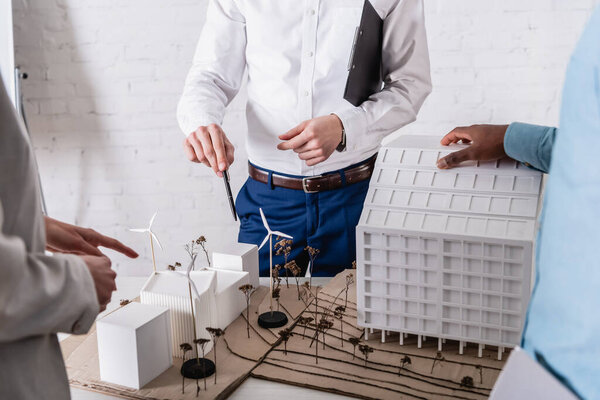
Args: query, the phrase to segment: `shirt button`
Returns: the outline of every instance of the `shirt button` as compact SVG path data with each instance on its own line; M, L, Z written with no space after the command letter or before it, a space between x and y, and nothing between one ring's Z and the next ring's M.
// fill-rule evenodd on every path
M310 15L315 15L316 11L313 9L312 8L309 12Z
M305 97L309 96L309 92L307 91L305 91L304 94Z
M307 53L308 57L311 57L315 54L311 51Z

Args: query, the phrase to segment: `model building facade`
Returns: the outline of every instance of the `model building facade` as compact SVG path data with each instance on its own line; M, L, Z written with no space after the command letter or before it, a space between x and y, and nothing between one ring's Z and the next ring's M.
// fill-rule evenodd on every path
M542 182L542 174L510 159L493 162L470 162L459 168L444 170L437 169L436 160L464 146L443 147L439 143L439 137L423 136L403 136L380 151L357 231L357 264L358 324L367 328L398 332L416 335L437 337L441 346L442 339L451 339L465 342L487 345L511 348L519 343L531 289L534 242Z
M174 356L183 357L180 347L180 343L193 343L194 335L194 322L197 337L211 339L206 329L208 327L224 329L239 316L246 307L246 301L244 295L237 289L241 286L248 283L248 272L211 268L191 272L191 277L199 294L192 293L195 321L193 322L188 282L185 273L177 271L163 271L152 274L141 291L140 298L142 303L167 307L170 311L172 338L172 351ZM209 352L213 342L207 344L205 351Z

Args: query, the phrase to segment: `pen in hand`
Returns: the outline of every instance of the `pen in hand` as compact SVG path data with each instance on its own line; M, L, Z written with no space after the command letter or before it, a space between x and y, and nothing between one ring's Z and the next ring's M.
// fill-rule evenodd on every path
M233 215L235 221L237 221L237 215L234 201L230 185L230 180L228 170L224 170L223 173L223 178L227 195L228 197L230 208Z

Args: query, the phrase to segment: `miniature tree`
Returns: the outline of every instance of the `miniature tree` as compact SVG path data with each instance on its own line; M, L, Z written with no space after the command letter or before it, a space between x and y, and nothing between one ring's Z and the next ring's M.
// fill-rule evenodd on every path
M301 287L302 291L300 296L300 300L303 301L304 305L308 308L310 304L310 301L313 295L309 287L309 282L305 281Z
M220 337L224 334L223 330L219 328L215 328L207 327L206 329L211 336L212 337L214 352L215 374L215 385L217 382L217 374L216 370L217 358L217 344L219 337Z
M202 249L206 257L208 264L209 268L211 265L208 253L205 246L206 240L205 236L201 236L197 239L192 241L184 246L184 247L186 251L192 260L198 253L197 245L198 246L199 245Z
M183 265L177 261L176 263L172 265L170 263L167 268L170 271L175 271Z
M461 387L473 388L474 386L474 382L472 377L468 376L464 376L461 381L460 384Z
M436 357L434 358L430 373L433 373L434 368L436 364L436 363L440 362L445 361L445 359L440 351L439 350L436 354Z
M239 289L244 295L245 296L247 305L246 310L247 333L248 338L250 338L250 333L249 335L250 330L249 325L249 310L250 298L255 289L253 285L249 284L246 284L241 286L240 285Z
M319 322L316 326L315 329L315 333L309 346L310 347L311 347L313 342L316 340L315 352L315 356L316 364L318 364L318 347L319 335L322 329L323 329L323 325Z
M401 364L399 370L399 374L401 374L402 369L406 366L412 364L411 359L408 355L405 355L401 360Z
M188 343L183 343L179 345L182 352L183 350L183 360L184 364L186 360L186 353L192 350L193 349L191 345ZM182 394L184 394L185 377L186 376L182 374Z
M202 363L204 379L204 389L206 392L207 386L206 380L205 357L205 347L209 340L204 338L197 338L199 339L194 339L194 343L196 346L196 354L198 355L197 347L199 346L201 348L202 354ZM196 379L197 387L197 395L199 390L199 386L197 381ZM198 366L200 363L200 358L197 358ZM215 370L215 376L216 374L216 368Z
M273 287L275 288L279 288L280 286L281 279L280 276L280 272L282 268L282 266L278 264L273 267L272 275Z
M289 288L289 277L287 265L288 265L288 259L292 249L291 245L293 244L293 240L289 239L281 238L279 235L275 244L276 251L276 255L282 255L283 253L284 259L284 263L283 268L285 269L286 277L285 275L286 283L286 287Z
M205 246L206 242L206 238L204 236L200 236L197 240L196 238L196 244L201 246L202 249L204 253L209 267L211 267L211 264L209 256Z
M292 329L287 328L289 329L284 329L279 331L279 335L282 340L284 344L284 355L287 355L287 343L290 338L293 334L291 330Z
M365 367L367 366L369 352L370 353L374 351L374 348L366 344L362 344L360 345L359 346L359 351L364 355Z
M273 289L272 296L276 301L277 305L277 311L279 311L279 307L280 291L281 289L278 287L277 287Z
M301 298L300 288L299 283L299 279L302 271L300 267L297 264L295 260L293 260L287 263L286 264L286 271L290 271L295 279L297 288L298 296L298 300L302 299Z
M346 309L345 306L337 306L334 312L335 317L339 319L340 321L340 333L341 347L343 348L344 339L343 336L343 317Z
M320 320L319 324L321 327L320 331L322 332L322 338L323 336L322 344L324 350L325 348L325 339L326 331L332 328L333 326L333 321L331 321L325 317L324 317Z
M320 252L320 250L312 247L310 246L306 246L305 249L308 252L310 260L310 266L309 270L310 274L309 281L309 287L312 288L312 282L313 268L315 260Z
M345 307L347 307L348 295L349 288L354 282L354 276L351 272L350 274L346 275L345 298L344 308Z
M353 361L355 358L355 354L356 348L360 343L360 339L355 337L349 337L348 341L353 345Z
M313 318L311 317L300 317L298 323L303 326L304 326L304 329L302 339L303 340L305 336L307 327L313 320Z
M477 371L478 369L480 380L480 384L484 383L481 381L483 381L482 377L483 371L483 367L480 364L475 367Z

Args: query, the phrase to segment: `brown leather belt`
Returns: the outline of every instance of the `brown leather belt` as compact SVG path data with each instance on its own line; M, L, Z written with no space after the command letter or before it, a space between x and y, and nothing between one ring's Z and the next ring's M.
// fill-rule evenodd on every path
M340 172L332 172L326 174L301 178L296 178L279 175L276 173L272 173L272 180L271 184L274 186L297 190L302 190L306 193L314 193L337 189L343 187L342 176ZM373 157L361 164L344 170L346 185L357 183L371 178L376 158L376 154ZM269 183L269 172L260 169L249 163L248 168L249 174L252 179L267 184Z

